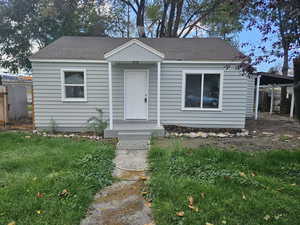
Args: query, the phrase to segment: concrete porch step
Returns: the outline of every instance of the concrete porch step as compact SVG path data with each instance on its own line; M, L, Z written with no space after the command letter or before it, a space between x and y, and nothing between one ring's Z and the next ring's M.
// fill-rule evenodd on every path
M118 132L118 136L119 140L149 140L151 136L151 132L144 132L138 131L140 132L134 131L136 132L130 131L126 131L128 132Z
M114 123L113 129L106 128L104 132L104 137L108 138L115 137L122 138L122 136L126 137L126 136L130 137L135 135L140 138L145 138L148 136L163 136L165 132L163 127L157 127L157 123L145 122L128 121L124 122L119 122Z
M117 146L117 149L120 150L148 150L149 144L149 140L120 140Z

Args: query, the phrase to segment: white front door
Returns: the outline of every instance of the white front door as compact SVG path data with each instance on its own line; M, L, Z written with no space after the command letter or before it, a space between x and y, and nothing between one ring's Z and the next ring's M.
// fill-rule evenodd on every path
M145 70L125 70L124 75L124 88L125 96L124 100L125 110L125 119L147 119L148 115L148 72Z

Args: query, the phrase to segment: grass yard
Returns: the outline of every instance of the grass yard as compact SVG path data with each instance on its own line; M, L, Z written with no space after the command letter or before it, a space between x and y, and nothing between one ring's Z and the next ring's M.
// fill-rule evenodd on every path
M113 145L85 140L78 141L69 139L59 138L49 138L34 136L28 138L26 133L0 132L0 224L5 225L9 223L19 225L75 225L80 223L80 219L85 215L87 208L93 197L96 191L112 183L112 174L113 164L112 160L115 154Z
M269 225L300 225L300 151L288 151L252 152L224 151L207 147L199 149L185 149L178 143L169 148L162 148L154 144L149 156L152 173L149 183L149 191L148 198L153 200L153 212L157 225L208 225L212 224L217 225L260 225L264 224Z

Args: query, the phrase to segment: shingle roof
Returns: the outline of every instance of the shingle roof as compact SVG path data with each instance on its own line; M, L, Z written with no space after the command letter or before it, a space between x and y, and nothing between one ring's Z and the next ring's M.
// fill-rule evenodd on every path
M140 41L165 54L165 60L189 60L193 61L202 60L237 60L242 57L242 53L241 53L227 42L218 38L188 38L184 39L176 38L136 38ZM68 36L64 36L55 41L51 44L42 49L32 56L31 59L66 59L89 60L104 60L104 54L131 40L126 38L89 37Z

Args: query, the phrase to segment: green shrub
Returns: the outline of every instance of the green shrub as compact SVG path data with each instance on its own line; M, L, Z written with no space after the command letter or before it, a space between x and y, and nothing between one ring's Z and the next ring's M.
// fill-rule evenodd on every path
M87 120L88 124L87 126L88 130L89 130L93 131L95 135L103 136L104 131L107 126L107 122L103 120L103 114L102 109L98 108L96 108L97 113L98 111L98 116L94 116Z

